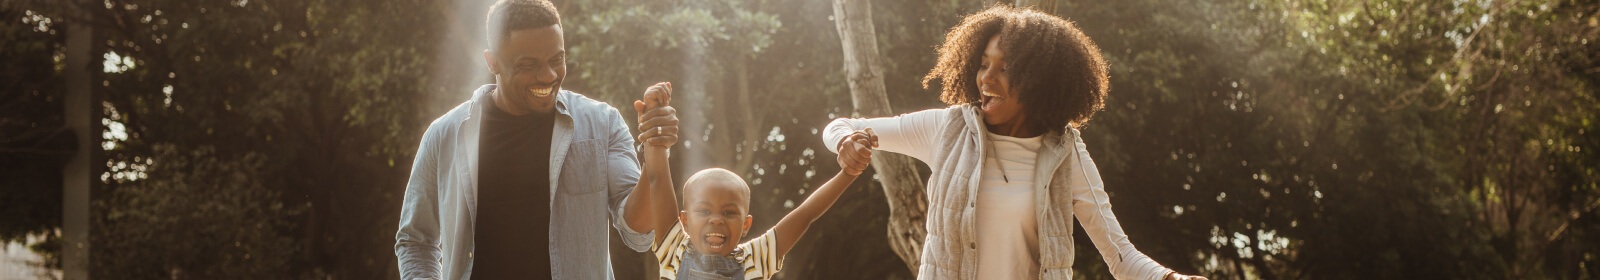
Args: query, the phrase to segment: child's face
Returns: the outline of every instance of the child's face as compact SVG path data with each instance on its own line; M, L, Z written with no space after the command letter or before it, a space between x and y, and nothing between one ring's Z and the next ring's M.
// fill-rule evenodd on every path
M731 182L709 180L686 186L684 191L685 199L685 209L680 214L680 220L684 226L685 234L700 254L729 255L751 226L752 217L746 214L748 207L748 189Z

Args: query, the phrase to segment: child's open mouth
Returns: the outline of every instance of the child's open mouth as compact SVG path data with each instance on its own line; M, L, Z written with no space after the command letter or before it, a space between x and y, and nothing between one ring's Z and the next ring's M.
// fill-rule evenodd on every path
M725 245L727 240L725 234L715 233L706 233L704 239L705 243L712 249L719 249Z

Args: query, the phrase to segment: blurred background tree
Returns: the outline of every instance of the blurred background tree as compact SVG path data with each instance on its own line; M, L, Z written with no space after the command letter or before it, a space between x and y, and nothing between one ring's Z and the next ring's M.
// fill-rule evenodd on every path
M1112 64L1113 90L1107 107L1087 134L1114 197L1135 197L1118 201L1118 212L1136 243L1166 264L1230 278L1292 279L1311 278L1591 279L1597 277L1596 207L1600 201L1592 132L1597 105L1595 48L1597 3L1593 1L1369 1L1197 2L1125 1L1121 6L1066 2L1061 13L1078 21L1098 42Z
M1600 279L1600 137L1594 137L1600 99L1600 1L1287 0L1117 1L1030 1L1076 23L1100 45L1111 65L1113 86L1106 108L1084 131L1126 230L1140 249L1167 266L1220 279ZM108 0L84 6L45 0L0 0L0 86L0 243L60 234L61 166L72 152L101 152L108 162L92 201L92 273L98 277L188 279L396 279L392 247L400 196L416 145L426 125L489 79L481 68L482 18L489 1L400 0L396 1L316 0L262 1ZM563 15L571 60L567 88L613 104L628 104L654 81L674 81L687 133L674 153L677 178L713 165L736 170L752 184L755 228L768 228L838 168L817 133L829 120L852 113L831 2L754 0L588 1L555 0ZM878 181L863 179L800 241L779 279L907 279L915 276L886 243L888 207ZM871 3L886 89L896 114L944 106L919 81L934 64L934 48L962 16L982 9L986 2L882 0ZM72 137L62 135L64 21L94 25L104 142L100 151L73 151ZM649 257L612 244L618 279L650 278ZM1079 236L1078 278L1111 279L1086 236ZM33 247L47 257L60 248L47 239Z
M430 118L443 111L426 100L443 89L431 85L434 80L425 66L436 44L415 44L434 41L445 31L411 25L417 20L437 22L441 15L416 8L433 2L309 1L239 1L103 1L86 7L51 1L7 1L8 11L45 15L20 22L82 21L100 31L103 74L94 90L104 96L102 122L106 125L104 151L107 169L93 198L91 274L139 278L382 278L393 273L392 235L399 205L399 194L418 136ZM50 114L10 118L6 125L49 126ZM57 110L42 103L20 102L30 110ZM27 81L8 85L60 88L56 85ZM40 22L35 33L60 33ZM34 43L61 48L60 43L42 40ZM57 203L56 199L22 205ZM81 17L70 16L74 10L88 14ZM41 172L32 176L60 174Z

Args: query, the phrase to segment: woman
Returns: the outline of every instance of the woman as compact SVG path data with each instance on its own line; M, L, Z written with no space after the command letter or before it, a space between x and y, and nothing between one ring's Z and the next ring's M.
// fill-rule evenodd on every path
M1108 88L1107 66L1094 43L1070 22L1054 16L1027 9L997 6L967 17L947 35L945 43L938 49L939 63L924 79L924 87L936 79L942 84L941 100L952 106L885 118L835 120L827 127L824 138L835 153L844 145L861 145L853 141L842 141L855 131L870 129L877 133L881 150L906 154L928 163L932 170L927 189L929 200L926 236L918 276L922 279L1071 279L1074 254L1071 217L1077 217L1117 279L1206 279L1174 273L1133 248L1112 213L1107 193L1077 131L1102 107Z

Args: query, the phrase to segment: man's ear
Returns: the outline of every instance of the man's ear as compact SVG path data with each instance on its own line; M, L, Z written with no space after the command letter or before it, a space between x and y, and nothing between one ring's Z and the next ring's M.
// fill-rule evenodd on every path
M483 57L487 64L489 71L494 75L500 75L500 66L498 60L494 59L493 52L486 48L483 52Z

